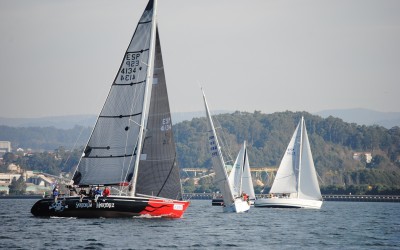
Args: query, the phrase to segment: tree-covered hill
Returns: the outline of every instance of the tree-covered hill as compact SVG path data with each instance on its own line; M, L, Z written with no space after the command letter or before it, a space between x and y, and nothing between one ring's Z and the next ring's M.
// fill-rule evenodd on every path
M362 126L352 123L345 123L341 119L330 117L325 119L305 112L282 112L270 114L265 114L257 111L253 113L241 112L235 112L231 114L221 114L214 117L219 127L218 131L223 133L227 144L231 149L231 154L234 158L244 140L248 142L249 160L252 167L278 166L297 124L302 116L304 117L309 136L312 151L317 171L324 185L359 184L365 183L372 179L376 182L384 184L400 185L399 173L400 167L400 127L394 127L389 129L379 126ZM175 125L174 129L178 152L179 163L181 167L200 167L211 168L209 157L207 150L207 126L205 118L196 118L189 121L185 121ZM373 158L371 162L367 163L365 157L360 160L354 160L352 155L356 152L370 152Z
M278 166L289 141L300 118L304 116L308 132L315 165L323 185L352 185L365 184L400 185L400 127L394 127L389 129L379 126L367 126L344 122L340 119L332 117L324 118L304 112L280 112L271 114L241 112L237 112L229 114L219 114L214 117L218 133L222 133L223 145L229 145L231 158L235 158L243 141L247 140L249 155L249 160L252 167ZM0 126L0 141L11 141L13 150L19 147L26 149L30 148L36 151L52 151L61 147L68 149L81 149L86 142L91 132L91 128L76 127L65 130L52 127L42 128L34 127L16 128L4 126ZM173 126L174 134L177 147L178 163L181 168L197 167L211 168L211 163L208 151L208 138L206 118L194 118L190 121L183 121ZM367 159L363 157L359 160L354 160L352 155L356 152L369 152L373 155L371 162L367 163Z

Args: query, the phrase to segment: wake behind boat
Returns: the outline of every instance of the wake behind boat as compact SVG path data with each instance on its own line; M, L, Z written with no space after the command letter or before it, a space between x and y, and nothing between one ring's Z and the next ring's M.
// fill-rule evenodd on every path
M300 122L299 122L288 146L279 166L274 182L269 193L269 198L265 198L257 199L254 204L255 207L268 207L291 208L305 208L320 209L322 205L322 195L321 195L311 151L307 133L304 119L302 117Z
M179 169L176 163L176 152L162 57L156 17L157 0L150 0L147 5L140 19L104 105L97 120L89 140L72 179L74 187L85 189L96 186L101 187L110 186L113 190L110 196L85 197L81 199L77 196L54 199L42 199L35 203L31 210L32 214L36 216L83 217L116 217L149 216L176 218L180 218L189 205L189 201L182 201L182 193L179 174Z

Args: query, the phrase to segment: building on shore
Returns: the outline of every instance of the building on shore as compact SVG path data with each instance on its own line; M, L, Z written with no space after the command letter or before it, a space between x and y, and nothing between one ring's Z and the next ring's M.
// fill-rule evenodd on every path
M11 152L11 142L9 141L0 141L0 158L2 158L5 153Z
M9 194L9 186L14 178L17 180L22 176L25 181L27 185L26 192L30 194L37 194L50 193L54 185L57 181L55 177L48 175L44 173L40 173L32 171L25 171L18 166L14 164L10 164L8 168L9 172L5 173L0 173L0 194L7 195Z

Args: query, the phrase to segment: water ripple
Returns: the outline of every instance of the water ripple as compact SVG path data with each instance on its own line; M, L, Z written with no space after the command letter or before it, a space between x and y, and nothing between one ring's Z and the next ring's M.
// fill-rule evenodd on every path
M197 201L193 200L183 219L176 220L135 218L131 219L104 219L42 218L33 217L30 213L30 208L35 200L0 200L0 218L1 226L0 249L158 249L162 248L179 249L257 249L345 249L400 249L400 243L400 203L375 203L325 202L321 210L303 210L251 208L248 213L238 214L224 214L221 207L212 207L210 201Z

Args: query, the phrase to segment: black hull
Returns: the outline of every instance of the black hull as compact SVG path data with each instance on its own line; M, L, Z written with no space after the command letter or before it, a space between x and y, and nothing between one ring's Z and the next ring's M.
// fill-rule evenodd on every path
M223 202L224 203L222 198L215 198L213 199L212 200L212 206L223 206Z
M53 216L58 217L96 218L102 217L107 218L117 218L141 216L152 216L161 217L180 218L187 207L189 203L185 201L178 201L165 199L132 197L106 197L108 198L99 197L96 203L92 198L85 197L80 203L79 197L68 197L64 198L60 198L56 203L53 199L42 199L36 202L31 209L31 213L35 216L49 217Z

